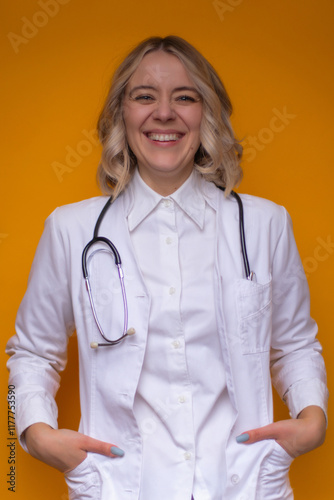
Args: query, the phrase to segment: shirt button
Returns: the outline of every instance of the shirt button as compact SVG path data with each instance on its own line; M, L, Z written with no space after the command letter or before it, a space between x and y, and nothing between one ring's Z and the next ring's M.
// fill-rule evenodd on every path
M239 483L240 479L240 477L236 474L235 474L231 476L231 480L232 484L233 484L235 485Z
M173 241L174 240L170 237L167 237L165 241L166 241L166 244L170 245Z
M185 460L190 460L192 458L192 454L189 452L185 452L184 455Z
M171 295L175 294L176 290L174 287L170 287L169 292L170 296Z
M180 345L181 345L179 340L175 340L172 342L172 346L176 349L180 347Z
M167 208L171 205L171 200L167 199L166 199L164 200L163 201L163 206Z
M179 402L182 403L186 402L186 400L185 396L181 395L183 396L179 396L178 399Z

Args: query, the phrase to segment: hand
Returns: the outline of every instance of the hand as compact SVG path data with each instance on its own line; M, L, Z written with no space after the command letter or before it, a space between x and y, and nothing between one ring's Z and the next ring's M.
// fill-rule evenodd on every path
M324 413L320 407L316 406L308 406L299 414L297 419L291 419L276 422L260 428L251 430L244 433L237 437L237 441L246 444L250 444L267 439L275 439L278 444L293 458L312 450L323 444L325 438L326 428L326 421Z
M121 456L125 453L117 446L101 441L97 440L73 430L62 429L56 430L44 423L36 423L27 428L25 432L25 440L29 453L34 457L55 468L64 473L68 472L75 468L87 457L87 452L93 452L113 458L117 456ZM110 452L113 446L114 453Z

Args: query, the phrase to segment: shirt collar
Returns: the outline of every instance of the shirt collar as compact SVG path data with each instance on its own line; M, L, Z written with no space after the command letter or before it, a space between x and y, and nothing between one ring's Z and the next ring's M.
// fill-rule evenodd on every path
M131 202L128 205L129 208L127 214L129 231L132 231L151 213L162 200L171 199L202 229L204 225L205 213L205 203L207 202L210 206L216 210L218 189L210 182L205 181L197 171L193 170L188 179L184 182L180 188L168 197L164 197L153 190L143 181L137 168L129 185L129 193Z

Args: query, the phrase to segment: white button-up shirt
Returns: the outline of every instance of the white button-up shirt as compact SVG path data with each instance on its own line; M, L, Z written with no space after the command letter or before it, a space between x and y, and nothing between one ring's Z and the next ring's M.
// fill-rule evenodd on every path
M293 419L308 405L318 405L326 411L327 400L326 375L315 323L309 316L309 294L288 215L284 209L266 200L242 194L246 240L251 269L256 272L257 282L245 280L241 255L237 202L231 197L226 197L211 184L201 180L201 190L195 181L193 193L185 186L165 201L173 203L177 230L169 230L155 246L173 255L176 235L179 261L172 274L160 268L153 274L164 282L158 298L152 296L146 265L140 264L134 234L154 211L170 215L171 206L164 207L147 199L152 208L142 215L142 206L133 209L132 183L108 209L99 229L99 235L110 239L119 250L123 263L130 326L137 331L116 346L91 349L90 344L102 340L94 320L82 272L82 250L92 238L94 227L107 198L99 197L59 208L48 218L32 267L28 288L17 316L16 335L8 341L10 384L15 386L17 432L24 447L23 431L35 422L44 422L57 429L57 409L55 398L61 371L65 368L68 337L75 326L79 348L81 417L80 432L109 443L115 443L126 452L123 458L116 459L93 453L66 476L72 500L139 500L151 485L153 490L144 500L190 500L192 491L196 500L212 495L212 482L220 481L223 494L218 500L291 500L292 494L287 475L291 458L275 440L267 440L245 446L236 442L236 436L244 431L269 424L273 419L270 366L273 384L288 406ZM97 292L96 309L108 336L116 339L122 331L124 318L120 287L113 258L97 244L92 251L96 255L90 259L91 286ZM154 379L151 394L144 390L144 377L148 372L148 361L159 365L158 377L164 372L172 377L160 392L160 379ZM156 309L156 300L179 304L164 321L168 326L152 323ZM205 339L216 342L214 332L198 328L203 319L217 329L219 344L216 352L209 353ZM201 236L211 225L209 213L217 220L216 243ZM177 232L187 230L188 222L177 226L181 214L193 227L192 245ZM160 456L146 468L148 443L152 442ZM204 291L214 253L213 290ZM199 294L199 300L191 295L185 302L177 281L178 272L184 290ZM204 317L210 309L209 293L214 295L216 320ZM154 490L158 482L169 485L159 497ZM219 462L219 449L227 437L223 462ZM162 434L146 432L150 424L159 426ZM148 247L146 255L160 263L160 257ZM154 412L157 397L164 404L159 414ZM183 329L169 328L170 322L176 325L179 313ZM148 358L156 338L159 353ZM193 421L188 430L189 412L191 398ZM225 401L224 375L229 398ZM223 415L221 421L215 422L219 412ZM144 398L139 409L140 390ZM160 234L153 225L150 232ZM153 418L143 423L142 418ZM191 286L197 280L200 286Z
M224 367L217 329L214 292L214 279L216 239L216 211L211 197L205 195L201 186L204 181L195 171L178 190L167 198L162 197L146 185L137 171L131 185L133 200L133 205L128 216L128 224L138 263L152 298L148 329L147 347L135 399L134 411L143 437L143 467L140 499L161 498L170 488L170 477L178 486L176 499L190 499L193 492L195 500L222 499L225 472L224 461L224 452L228 430L231 423L232 411L227 392ZM214 199L217 195L217 189L212 185L211 195ZM171 472L167 475L160 472L167 469Z

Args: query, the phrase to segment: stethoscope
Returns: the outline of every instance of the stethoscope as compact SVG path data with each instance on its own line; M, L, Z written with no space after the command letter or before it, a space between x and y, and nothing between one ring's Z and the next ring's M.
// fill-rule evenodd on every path
M120 254L114 244L108 238L98 235L99 229L102 221L108 209L111 205L113 201L111 196L104 206L96 222L92 239L85 247L82 253L82 269L91 309L97 327L104 341L103 343L93 342L90 343L90 347L94 349L100 347L117 345L126 337L135 333L135 328L128 328L128 309L127 300L124 282L124 276ZM117 340L110 340L105 334L98 318L94 301L88 272L87 257L88 252L96 243L103 243L108 247L113 255L118 274L120 284L123 303L123 312L124 318L122 335ZM241 248L244 268L246 278L251 281L255 278L255 274L250 268L246 246L244 226L244 216L242 200L236 192L231 191L231 195L234 197L238 204L239 214L239 227ZM225 191L225 188L218 186L221 190Z

